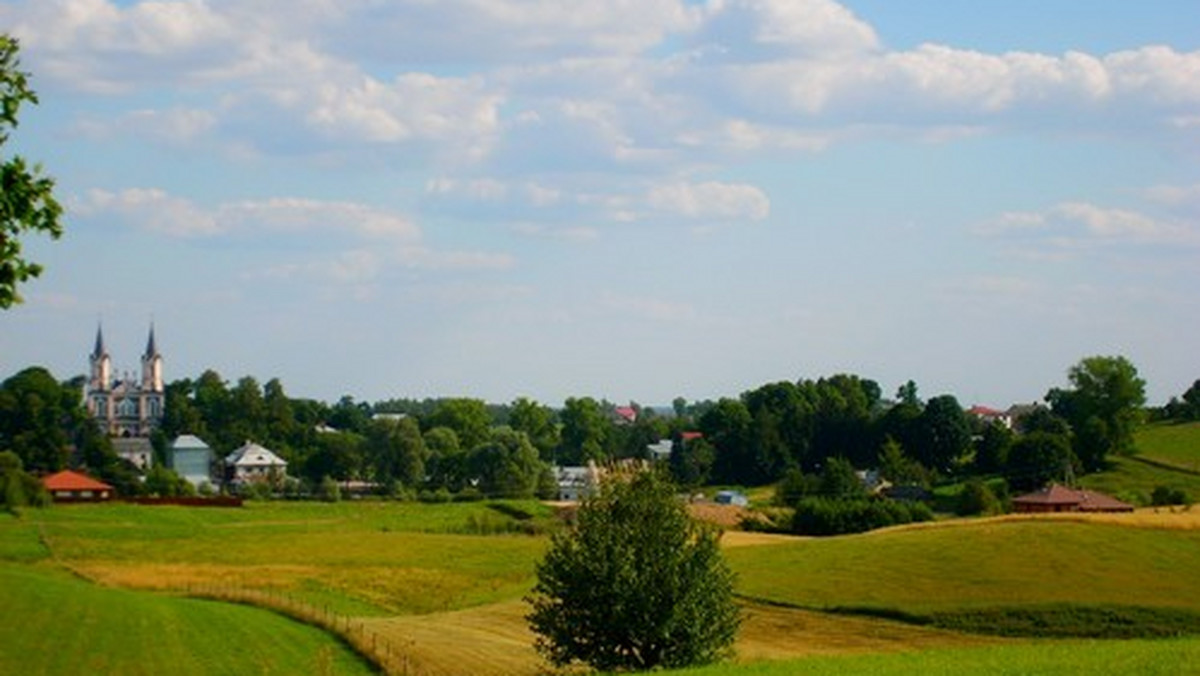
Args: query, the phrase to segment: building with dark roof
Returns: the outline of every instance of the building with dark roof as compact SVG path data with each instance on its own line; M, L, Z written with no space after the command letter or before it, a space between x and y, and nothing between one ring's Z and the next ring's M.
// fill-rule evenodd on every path
M1072 489L1058 484L1052 484L1044 488L1012 499L1014 511L1021 513L1078 512L1132 512L1135 507L1107 495L1093 491Z

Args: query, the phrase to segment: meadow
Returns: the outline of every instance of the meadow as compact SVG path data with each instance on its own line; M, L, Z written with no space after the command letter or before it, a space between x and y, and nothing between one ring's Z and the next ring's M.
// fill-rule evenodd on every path
M0 621L0 645L67 646L65 650L4 651L1 673L70 673L94 652L107 661L91 671L151 673L156 665L181 663L180 673L203 670L227 673L359 673L368 667L333 637L339 636L396 674L536 675L546 670L532 649L521 599L533 582L533 569L558 521L552 508L535 502L426 504L366 501L334 503L251 502L239 509L152 507L121 504L58 506L0 518L0 599L8 617L43 612L36 622ZM1127 515L1015 517L938 522L837 538L802 538L731 532L724 539L745 612L736 662L696 673L771 674L797 671L948 672L965 663L997 666L990 673L1063 672L1068 665L1093 665L1092 672L1127 672L1113 665L1129 664L1139 673L1180 673L1170 655L1195 656L1200 644L1190 639L1115 641L1050 641L997 637L969 626L971 618L1011 620L1019 612L1101 613L1125 609L1183 617L1167 634L1200 615L1200 512L1163 512ZM253 643L255 635L268 631L285 637L294 654ZM62 612L77 618L67 625L54 623ZM90 628L67 637L64 626ZM274 662L254 662L265 649ZM1029 666L1004 672L1003 664Z
M1167 422L1149 425L1142 428L1137 432L1135 442L1140 457L1160 463L1200 474L1200 422L1176 423Z

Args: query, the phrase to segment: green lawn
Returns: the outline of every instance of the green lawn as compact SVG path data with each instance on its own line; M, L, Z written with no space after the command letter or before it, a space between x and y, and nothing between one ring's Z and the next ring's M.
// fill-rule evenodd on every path
M1164 423L1149 425L1138 431L1135 438L1135 444L1141 457L1195 472L1200 472L1200 422L1179 423Z
M0 603L4 619L0 624L0 674L197 674L373 674L368 664L327 633L257 608L96 586L56 570L0 564Z
M204 509L116 504L62 507L28 513L27 519L38 522L58 561L89 577L119 586L182 590L201 585L222 585L287 591L307 601L344 614L375 615L434 612L517 598L531 586L533 564L545 548L545 538L525 535L471 535L472 524L519 521L482 503L432 505L409 503L341 503L258 503L242 509ZM510 505L533 514L531 521L548 525L551 510L533 502ZM0 543L6 536L0 525Z
M1134 504L1148 505L1150 497L1155 488L1159 486L1182 490L1195 500L1200 500L1200 475L1156 465L1144 461L1139 457L1117 457L1109 457L1111 468L1101 473L1082 476L1080 480L1081 486L1103 492L1128 501Z
M704 668L664 672L676 676L790 676L797 673L812 676L843 676L847 674L870 674L874 676L909 676L913 674L957 676L965 673L988 676L1046 674L1062 675L1133 674L1140 676L1171 676L1200 673L1200 639L1169 639L1165 640L1020 642L1008 645L930 650L885 654L815 657L796 660L717 665Z
M1200 609L1200 531L1162 530L1095 523L1036 521L969 521L920 529L885 531L845 537L801 539L781 546L730 549L726 556L739 575L738 590L752 597L807 607L864 607L897 609L915 613L998 606L1053 603L1120 604Z

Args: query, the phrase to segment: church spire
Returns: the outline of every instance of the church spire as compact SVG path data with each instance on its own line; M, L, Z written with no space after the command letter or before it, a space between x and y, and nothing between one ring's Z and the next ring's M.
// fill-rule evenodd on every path
M102 327L98 322L94 348L91 356L94 360L106 355L102 331Z
M145 357L149 358L159 356L156 345L154 325L152 321L150 326L149 335L145 353Z

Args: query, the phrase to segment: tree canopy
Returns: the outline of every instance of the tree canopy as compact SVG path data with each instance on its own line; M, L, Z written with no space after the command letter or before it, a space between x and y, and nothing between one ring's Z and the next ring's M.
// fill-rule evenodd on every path
M28 84L29 74L20 70L18 41L7 34L0 34L0 309L8 308L22 300L17 288L19 284L41 274L42 266L26 259L22 253L21 236L31 232L42 232L56 239L62 235L61 217L64 210L53 195L54 180L45 175L39 165L30 166L21 156L5 157L3 151L12 130L18 126L18 115L24 103L37 104L38 98Z
M544 559L537 565L537 583L529 599L532 609L527 618L538 637L535 646L552 663L560 667L579 660L598 670L641 670L679 667L712 662L728 654L739 626L739 611L733 600L733 575L720 556L718 531L691 520L670 483L652 470L607 476L597 494L583 500L575 527L555 535Z

